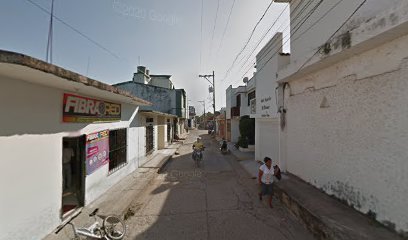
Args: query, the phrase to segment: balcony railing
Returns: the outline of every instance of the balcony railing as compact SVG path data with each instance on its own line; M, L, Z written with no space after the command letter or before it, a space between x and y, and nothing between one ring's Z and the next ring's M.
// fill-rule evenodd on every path
M232 107L231 110L231 117L239 117L240 115L240 107Z

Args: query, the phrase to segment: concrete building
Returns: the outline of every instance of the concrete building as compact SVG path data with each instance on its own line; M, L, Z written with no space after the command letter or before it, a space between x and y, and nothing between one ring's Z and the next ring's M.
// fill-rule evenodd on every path
M290 63L285 66L278 66L277 79L280 86L279 92L278 109L284 109L286 114L281 115L280 150L287 170L320 189L344 201L362 213L368 214L385 225L399 232L408 234L408 209L405 202L408 197L408 163L407 159L408 145L408 104L408 82L406 78L408 70L408 1L388 1L374 0L365 2L360 9L361 1L290 1L291 13L291 50Z
M196 111L194 106L189 106L188 117L189 115L188 122L188 129L195 129L196 127L195 116L196 118Z
M277 104L276 103L276 89L278 85L277 80L277 72L280 66L287 65L289 58L288 54L282 54L282 33L278 33L268 42L256 56L256 66L259 67L254 75L253 79L255 79L256 97L252 101L252 105L251 118L255 118L255 160L262 160L267 156L273 159L274 163L279 165L284 172L286 169L285 163L279 159L281 159L279 148L279 128L280 123Z
M253 110L254 99L256 98L256 82L255 78L251 78L250 80L244 79L245 86L240 86L233 88L231 84L226 90L226 114L227 128L227 132L226 136L228 141L237 143L240 135L239 126L239 121L242 116L251 116L251 108ZM250 104L252 100L252 105Z
M0 107L3 113L0 119L0 150L2 154L0 176L0 213L0 239L40 239L57 227L65 217L77 209L93 201L125 176L138 168L140 162L146 155L137 148L141 132L137 115L140 107L151 105L146 101L135 97L127 92L22 54L0 51Z
M153 103L154 105L141 107L141 110L150 111L157 114L161 113L174 116L169 125L168 119L164 120L166 121L166 132L171 131L171 140L180 135L185 133L185 131L187 124L187 99L185 89L175 89L173 84L170 79L172 75L151 75L149 70L142 66L139 66L136 73L134 73L133 80L131 81L119 83L114 85L119 88L128 91L135 96L145 99ZM167 128L171 128L169 131Z

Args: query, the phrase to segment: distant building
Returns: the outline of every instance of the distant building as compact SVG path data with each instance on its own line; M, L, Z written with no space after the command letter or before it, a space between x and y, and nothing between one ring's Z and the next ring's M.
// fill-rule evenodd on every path
M192 129L196 127L195 118L196 114L195 107L193 106L189 106L189 110L188 127L190 129Z
M240 86L233 88L231 84L226 90L226 124L227 132L226 136L227 140L236 143L240 135L239 128L239 121L242 116L250 116L254 111L254 100L252 100L256 98L256 80L257 79L253 78L247 81L245 86Z
M151 106L141 107L142 111L146 112L151 111L150 115L154 113L157 115L160 113L173 115L177 117L171 121L170 125L168 119L161 120L161 122L165 121L166 132L171 132L171 140L177 135L184 134L187 123L187 99L185 89L176 89L170 79L172 75L152 75L148 69L143 66L139 66L131 81L114 84L114 86L127 91L134 95L146 99L154 104Z

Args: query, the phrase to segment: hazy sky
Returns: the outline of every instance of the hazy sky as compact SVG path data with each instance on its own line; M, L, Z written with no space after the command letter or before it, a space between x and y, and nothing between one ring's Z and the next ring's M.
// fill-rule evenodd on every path
M201 38L201 0L73 0L67 1L55 0L54 15L63 20L108 50L104 50L58 21L54 20L53 63L62 67L110 84L131 80L139 62L150 70L152 74L170 74L176 87L185 89L190 100L189 105L195 105L198 112L202 113L202 105L196 101L206 100L208 110L211 101L206 80L198 78L198 74L210 74L214 69L216 77L216 103L217 109L225 105L225 89L230 85L236 86L242 83L242 77L254 61L256 53L273 35L279 26L282 31L289 23L287 18L281 18L246 63L248 55L285 7L285 4L274 3L256 31L246 50L226 79L222 81L235 56L243 47L255 25L269 5L270 0L236 0L228 27L226 31L225 38L221 41L233 0L219 0L218 15L213 35L218 0L204 0L202 42ZM33 5L27 0L0 0L0 49L8 50L26 54L43 60L45 59L49 19L49 15ZM51 0L29 0L49 10L51 6ZM247 75L252 76L252 68ZM202 58L200 62L200 49Z

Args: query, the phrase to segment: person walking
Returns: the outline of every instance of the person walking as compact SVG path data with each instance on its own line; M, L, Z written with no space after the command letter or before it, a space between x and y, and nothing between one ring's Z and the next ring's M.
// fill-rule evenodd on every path
M273 168L272 165L272 159L268 157L264 157L264 163L259 169L258 178L258 182L261 188L261 190L259 194L259 199L262 200L263 195L269 195L268 203L270 208L273 208L272 202L273 194L273 178L277 173L277 168Z

